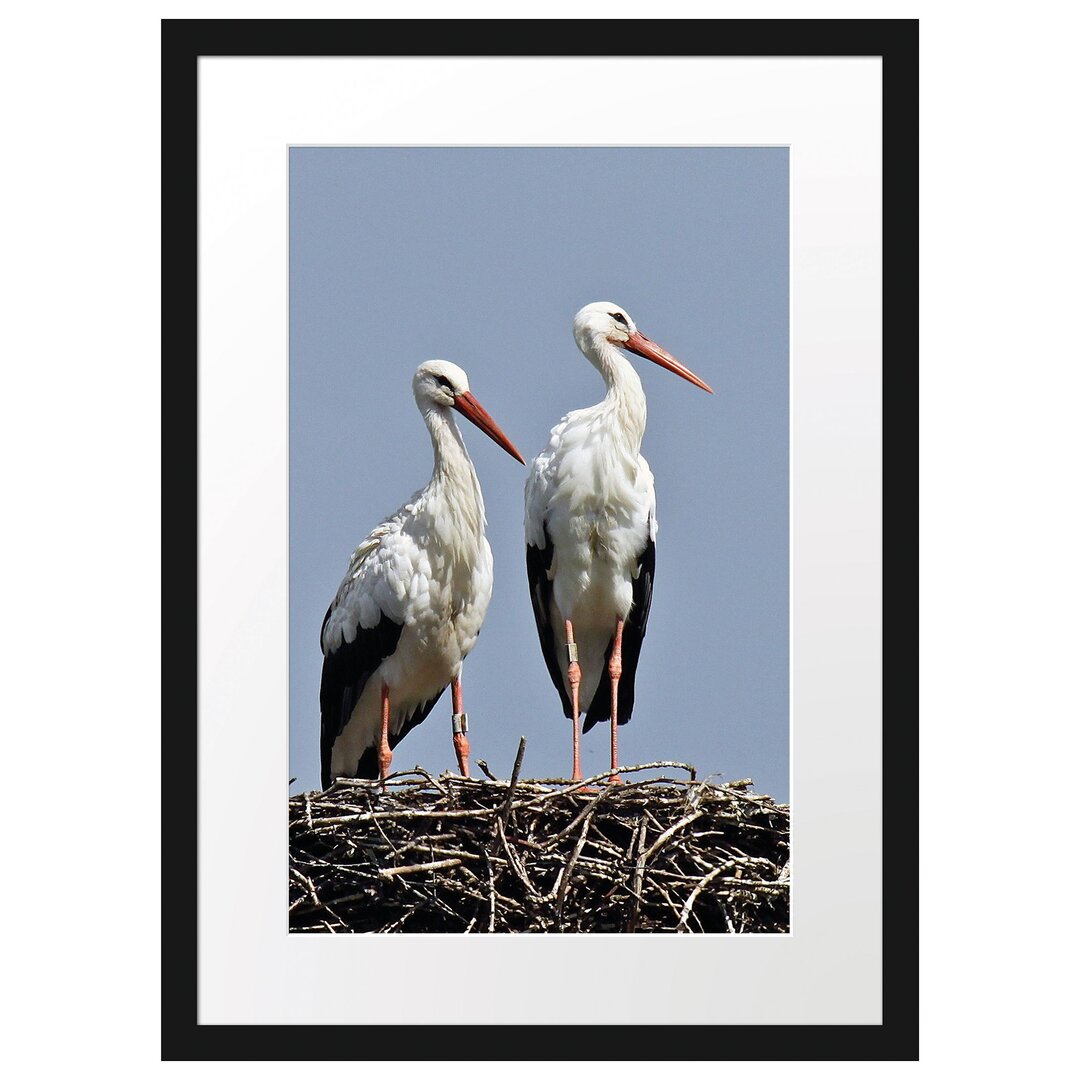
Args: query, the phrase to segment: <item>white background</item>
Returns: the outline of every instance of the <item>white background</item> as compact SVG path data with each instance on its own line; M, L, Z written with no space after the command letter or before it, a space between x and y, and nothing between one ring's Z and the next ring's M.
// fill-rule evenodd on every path
M918 1069L943 1078L959 1070L1057 1071L1068 1057L1075 879L1066 794L1072 791L1076 588L1074 269L1076 217L1071 159L1072 41L1053 5L961 5L879 4L882 15L922 15L923 181L922 415L923 499L923 1064L763 1064L757 1075L864 1075ZM8 22L14 48L2 72L8 148L22 151L3 176L9 344L1 432L12 525L4 533L9 855L4 905L9 983L7 1062L34 1072L95 1061L119 1076L142 1075L158 1055L157 723L157 235L158 15L291 16L293 5L268 3L51 5ZM77 581L82 646L59 676L51 641L71 610ZM707 15L804 15L804 4L709 5ZM102 825L117 799L126 812L122 851L103 842ZM628 18L636 5L573 5L576 12ZM821 4L821 16L866 16L865 3ZM317 4L303 14L356 15L357 4ZM1052 888L1045 907L1021 890L1036 885ZM295 1073L296 1066L258 1064L257 1075ZM696 5L671 4L668 13L701 14ZM483 5L461 5L461 13L488 14Z
M880 909L880 296L880 61L875 59L485 58L225 58L200 61L199 628L199 1008L200 1023L456 1023L605 1023L880 1023ZM293 936L283 934L286 896L287 564L286 145L291 142L588 144L600 114L610 143L790 144L792 244L792 935L685 939L657 936ZM630 993L593 996L586 1014L564 979L574 970L612 973ZM442 979L416 978L421 969L453 972L454 994ZM853 874L859 885L837 888Z

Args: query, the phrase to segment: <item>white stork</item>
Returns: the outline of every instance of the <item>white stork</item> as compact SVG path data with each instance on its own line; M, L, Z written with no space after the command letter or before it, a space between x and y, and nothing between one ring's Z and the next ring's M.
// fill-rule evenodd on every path
M320 695L322 786L339 776L387 779L394 746L429 714L449 683L453 686L453 740L461 774L468 776L467 722L461 691L461 664L474 645L489 604L493 582L492 553L484 532L486 520L480 484L451 411L456 409L524 465L522 456L469 390L467 374L453 363L435 359L421 364L413 379L413 394L430 433L434 452L434 470L429 484L366 537L353 554L346 575L326 613L320 634L324 660Z
M711 388L660 346L643 335L624 309L608 301L585 305L574 317L573 332L581 352L600 371L608 390L599 404L567 414L553 430L547 448L534 459L525 488L527 566L533 610L547 669L561 697L565 715L573 721L573 780L581 780L578 717L585 710L584 732L600 721L611 721L611 779L618 783L617 727L631 719L634 700L634 677L650 608L655 562L655 496L652 472L639 451L646 424L646 401L637 371L618 349L626 349L655 362L712 394Z

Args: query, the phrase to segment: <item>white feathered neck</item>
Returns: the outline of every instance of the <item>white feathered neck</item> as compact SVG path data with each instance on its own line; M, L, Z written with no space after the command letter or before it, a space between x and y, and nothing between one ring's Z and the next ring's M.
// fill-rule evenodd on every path
M625 439L625 448L634 455L639 452L646 425L646 400L641 381L634 367L615 346L603 338L590 337L581 345L584 355L598 369L607 387L607 394L603 400L588 410L581 410L594 416L609 418L608 430L615 438Z
M434 534L444 541L458 534L470 551L474 550L477 539L482 536L486 525L485 507L479 481L460 432L448 407L429 403L421 410L432 441L434 460L432 477L417 501L434 517L444 517L453 527L446 530L436 529Z

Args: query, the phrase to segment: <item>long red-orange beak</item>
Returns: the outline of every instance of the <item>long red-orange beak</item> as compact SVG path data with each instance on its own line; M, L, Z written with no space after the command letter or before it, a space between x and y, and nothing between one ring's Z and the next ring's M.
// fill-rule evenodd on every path
M512 456L524 465L526 461L491 416L480 404L469 391L455 395L454 408L479 428Z
M711 387L676 359L662 347L635 330L622 346L672 372L711 394L713 391Z

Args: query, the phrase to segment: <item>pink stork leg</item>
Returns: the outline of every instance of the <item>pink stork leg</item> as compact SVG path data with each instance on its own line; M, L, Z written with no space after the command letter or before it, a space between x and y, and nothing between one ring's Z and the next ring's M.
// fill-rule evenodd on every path
M389 690L384 682L381 691L381 738L378 756L380 771L380 779L384 789L386 780L389 774L393 756L389 744Z
M572 781L579 781L583 779L580 767L579 698L579 688L581 680L581 673L577 658L577 650L571 621L568 618L565 622L565 633L567 645L568 663L567 673L570 690L572 707L573 737L573 766Z
M463 708L463 698L460 674L452 680L453 712L453 741L459 769L462 776L469 778L469 761L470 745L466 735L467 729L467 717Z
M618 688L622 670L621 652L623 628L623 620L618 618L617 622L612 651L608 666L608 671L611 682L611 764L612 772L609 782L618 784L622 783L622 779L615 771L618 766L618 745L617 741L618 719Z

